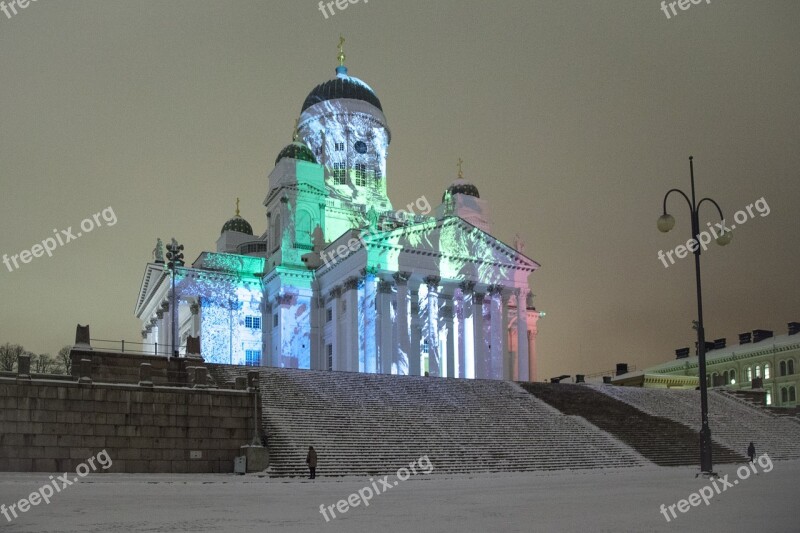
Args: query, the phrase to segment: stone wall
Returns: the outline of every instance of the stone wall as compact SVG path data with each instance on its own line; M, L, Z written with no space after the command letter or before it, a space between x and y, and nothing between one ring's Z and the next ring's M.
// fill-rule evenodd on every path
M175 387L144 387L128 384L66 382L57 380L0 377L0 471L68 472L87 459L105 449L114 463L108 472L181 473L232 472L234 456L240 455L240 446L250 443L253 436L254 393L243 390Z
M91 380L96 381L114 383L132 383L137 384L139 380L140 364L145 363L150 364L152 369L152 382L156 385L184 385L188 383L187 368L194 366L201 366L205 363L202 359L185 358L173 359L161 356L127 353L105 352L101 350L82 349L75 347L70 353L73 377L77 379L81 371L80 365L81 359L89 359L91 363Z

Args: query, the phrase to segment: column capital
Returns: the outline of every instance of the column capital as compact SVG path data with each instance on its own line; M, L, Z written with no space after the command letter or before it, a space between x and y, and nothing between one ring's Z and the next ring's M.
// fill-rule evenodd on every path
M165 312L163 309L159 309L156 311L156 315L159 320L164 318L163 317Z
M392 292L392 283L386 280L379 280L378 283L378 292L388 294Z
M362 277L370 276L374 276L378 274L379 270L379 268L375 266L368 266L366 267L361 269L360 273Z
M439 284L441 281L441 277L433 275L431 275L424 278L424 281L429 288L433 288L434 289L438 288Z
M163 301L160 306L160 308L161 310L166 311L169 309L170 305L168 301Z
M359 277L353 276L344 281L342 287L345 292L350 290L357 289L359 284Z
M463 293L472 293L474 290L476 283L473 281L462 281L459 285L459 287Z
M499 284L494 284L496 285L489 285L487 288L487 292L490 294L500 294L504 291L505 287L504 286Z
M275 297L275 302L279 305L288 305L292 303L294 295L290 293L284 293L282 294L277 294Z
M392 276L398 285L406 285L411 276L411 272L395 272Z
M196 315L199 314L200 309L200 305L198 301L194 303L190 304L190 311L192 315Z

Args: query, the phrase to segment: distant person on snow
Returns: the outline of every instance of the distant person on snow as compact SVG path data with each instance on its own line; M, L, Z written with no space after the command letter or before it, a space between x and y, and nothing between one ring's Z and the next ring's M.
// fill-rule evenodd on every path
M308 454L307 455L306 462L308 466L310 471L310 475L309 479L315 479L315 472L317 465L317 454L313 446L309 446Z
M754 443L751 441L748 447L747 451L751 464L754 460L755 454L756 453Z

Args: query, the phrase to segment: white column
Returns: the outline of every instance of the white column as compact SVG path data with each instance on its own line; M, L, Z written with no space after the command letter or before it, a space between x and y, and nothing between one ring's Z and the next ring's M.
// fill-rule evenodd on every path
M489 288L490 300L490 358L489 371L491 379L502 379L503 359L503 313L501 297L502 286L493 286Z
M483 311L484 293L473 292L472 302L473 346L475 373L475 378L484 379L488 377L486 367L486 346L484 340L483 315Z
M419 287L410 287L410 336L409 359L409 375L421 375L420 345L421 337L421 326L419 314Z
M509 346L509 325L510 317L509 300L510 294L507 292L501 292L499 295L500 300L502 321L501 334L501 359L502 379L509 380L513 378L512 361Z
M528 292L526 288L519 288L517 292L517 349L518 375L516 379L522 381L532 381L529 369L528 331L526 298Z
M391 314L392 294L392 286L390 282L381 279L378 284L378 300L377 304L378 310L378 372L386 374L391 373L394 349L393 332L396 323L393 323Z
M367 373L378 373L377 360L378 353L377 340L377 289L378 279L373 271L366 269L362 272L363 288L363 294L360 308L359 319L360 350L359 371Z
M396 283L395 310L395 316L396 348L392 362L396 373L402 375L408 375L410 372L410 305L408 285L410 274L406 272L399 272L392 275Z
M446 377L457 377L455 346L456 328L456 321L453 304L455 300L451 300L451 304L440 311L446 330Z
M438 285L441 280L439 276L429 276L424 279L427 286L425 314L424 333L428 346L429 376L441 376L441 365L439 345L438 289Z
M353 372L359 371L359 343L358 320L358 294L359 278L355 277L351 277L344 283L343 292L345 310L343 314L343 329L342 331L344 344L343 359L344 364L342 370Z

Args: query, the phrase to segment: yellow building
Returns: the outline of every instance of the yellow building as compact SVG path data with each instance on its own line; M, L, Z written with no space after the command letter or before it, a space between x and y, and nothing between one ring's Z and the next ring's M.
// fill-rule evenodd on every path
M794 407L798 405L797 396L800 377L797 373L800 360L800 322L791 322L785 335L773 336L773 331L757 330L739 335L739 345L726 347L726 338L706 343L706 379L709 387L723 387L734 390L745 389L759 389L765 392L767 405L779 407ZM676 359L638 372L624 374L611 379L614 385L656 388L694 388L698 387L698 359L696 355L690 356L690 348L676 349Z

